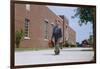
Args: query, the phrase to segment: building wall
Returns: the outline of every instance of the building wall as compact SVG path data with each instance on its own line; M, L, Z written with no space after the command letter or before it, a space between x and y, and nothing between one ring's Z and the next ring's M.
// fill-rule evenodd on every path
M74 45L76 45L76 33L69 25L68 27L68 42Z
M26 5L24 4L16 4L15 7L15 32L18 30L23 29L24 32L24 28L25 18L28 18L30 20L29 27L29 38L27 39L23 39L20 45L20 47L29 48L48 48L49 46L48 47L48 42L51 38L52 32L52 28L53 28L52 24L55 24L55 21L58 20L61 28L62 28L62 33L63 31L63 26L65 30L66 26L66 24L63 23L63 19L58 16L50 10L45 6L35 5L30 5L30 11L26 10ZM48 36L46 40L45 38L45 21L46 21L48 22L47 33ZM66 35L65 31L64 34L65 35ZM62 25L64 24L64 26Z

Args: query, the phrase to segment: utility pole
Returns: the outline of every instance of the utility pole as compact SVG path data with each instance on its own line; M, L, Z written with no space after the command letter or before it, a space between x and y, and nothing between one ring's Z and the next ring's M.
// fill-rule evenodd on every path
M65 24L64 20L65 22L64 16L63 14L63 43L65 43L64 40L64 22Z

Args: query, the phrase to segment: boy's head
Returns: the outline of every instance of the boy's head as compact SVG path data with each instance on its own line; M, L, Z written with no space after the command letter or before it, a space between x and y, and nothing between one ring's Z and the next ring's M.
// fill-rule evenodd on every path
M55 21L55 26L59 26L58 20Z

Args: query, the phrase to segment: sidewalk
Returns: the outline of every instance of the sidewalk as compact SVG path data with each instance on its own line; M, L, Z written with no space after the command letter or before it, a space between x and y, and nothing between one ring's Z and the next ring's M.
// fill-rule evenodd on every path
M93 53L92 48L63 48L60 53L59 55L54 55L54 49L47 50L33 51L27 51L19 52L15 52L15 65L31 65L35 64L33 65L38 64L43 64L58 63L62 63L66 62L64 63L73 62L78 62L87 61L91 61L93 59L94 51Z

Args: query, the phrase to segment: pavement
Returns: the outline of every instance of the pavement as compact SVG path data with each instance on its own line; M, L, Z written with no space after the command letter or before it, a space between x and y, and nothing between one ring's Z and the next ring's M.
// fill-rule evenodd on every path
M54 53L54 49L45 50L33 51L18 51L20 52L16 51L15 54L15 65L30 65L45 64L59 63L63 63L66 62L64 63L75 62L80 62L89 61L93 60L94 53L92 49L93 48L63 48L60 52L60 54L59 55L55 55Z

